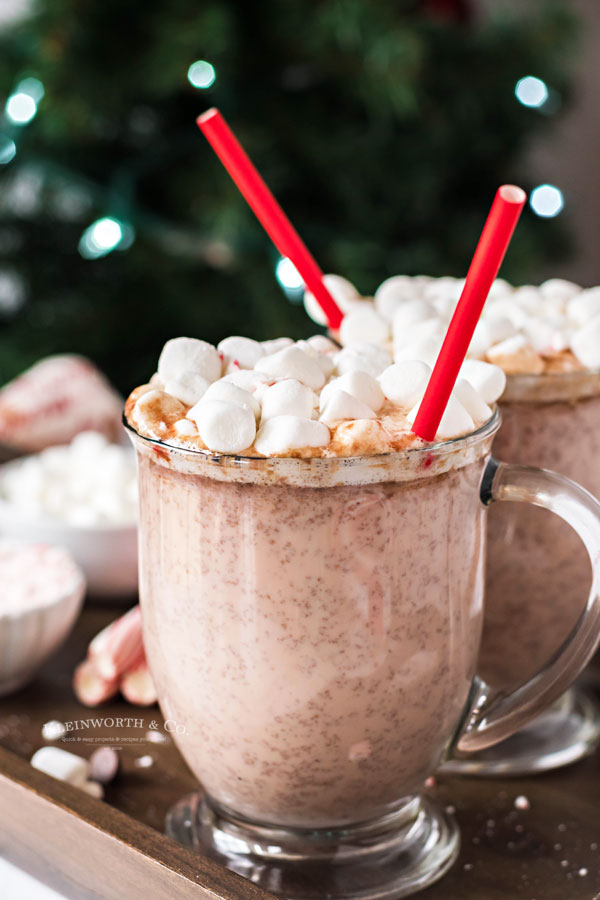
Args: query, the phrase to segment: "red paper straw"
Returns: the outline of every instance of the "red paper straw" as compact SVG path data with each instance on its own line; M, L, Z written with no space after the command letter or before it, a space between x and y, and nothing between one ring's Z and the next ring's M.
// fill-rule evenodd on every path
M499 188L484 228L467 275L464 287L433 370L412 429L415 434L427 441L433 441L472 338L476 326L493 282L499 270L527 197L522 189L513 185L505 185Z
M323 282L323 274L316 262L221 114L215 107L197 117L197 123L246 200L282 255L289 258L298 270L306 286L315 297L327 319L329 327L334 330L339 328L343 314Z

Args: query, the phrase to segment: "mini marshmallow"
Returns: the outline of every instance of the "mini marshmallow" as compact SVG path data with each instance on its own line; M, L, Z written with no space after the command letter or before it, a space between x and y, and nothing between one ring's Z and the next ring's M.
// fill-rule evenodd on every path
M508 339L514 336L518 330L510 318L497 311L496 307L492 307L485 315L483 320L488 328L492 345Z
M475 388L466 379L458 378L453 392L467 412L476 423L482 423L488 421L492 414L492 410L485 402Z
M295 379L285 379L267 388L262 398L262 423L270 418L285 415L297 416L303 418L311 418L313 411L315 396L310 388Z
M478 322L474 331L472 339L468 349L468 356L477 358L484 356L488 349L494 345L516 336L517 330L510 320L505 317L499 316L495 318L491 315L487 315Z
M258 389L262 386L266 386L270 384L273 379L266 375L252 370L239 369L224 376L220 381L233 384L242 389L257 396Z
M36 751L31 759L31 766L55 778L81 788L86 782L89 776L89 764L86 759L54 746L45 746Z
M376 378L392 361L391 356L385 348L361 341L344 348L335 355L334 360L338 375L342 375L352 371L363 371Z
M595 287L581 291L568 302L567 309L567 314L570 320L580 327L600 313L600 287Z
M209 384L208 380L198 373L190 371L185 371L179 374L178 379L168 379L164 385L164 391L189 406L193 405L201 398L208 388Z
M356 370L347 373L328 383L321 392L320 399L320 407L322 412L333 389L341 389L361 402L376 412L380 410L385 400L384 392L377 380L366 372Z
M176 433L179 437L191 437L197 434L195 423L189 419L185 418L175 422L173 427Z
M332 354L319 353L309 341L301 340L295 343L296 346L312 358L318 363L326 377L329 377L333 371L335 367Z
M450 276L443 276L432 280L424 288L422 297L427 301L437 306L438 302L450 299L455 305L459 298L464 284L464 279L460 279Z
M489 361L501 367L508 374L539 374L544 368L544 363L538 354L523 335L519 334L489 348L486 354Z
M253 444L256 433L256 424L254 414L248 407L215 399L200 401L188 414L196 423L200 437L209 449L216 452L231 454L237 454L247 449Z
M150 436L158 439L162 438L170 423L184 417L186 412L186 406L180 401L166 392L154 390L150 390L142 394L136 402L132 411L132 423L142 426Z
M379 376L378 380L386 397L394 404L405 409L411 409L423 395L431 374L431 368L424 362L417 360L405 360L390 366Z
M544 319L539 318L528 318L523 325L521 330L523 335L529 342L534 349L540 354L547 354L567 349L568 345L568 341L566 338L566 330L561 319Z
M571 341L571 348L574 354L577 358L586 368L595 369L600 367L600 315L597 315L586 324L585 326L575 333Z
M261 342L264 356L272 355L287 347L293 346L294 342L291 338L285 337L281 337Z
M293 346L284 349L272 355L261 358L255 366L255 370L273 377L294 378L314 390L320 389L325 384L325 375L316 360L297 347Z
M436 438L446 440L463 435L474 430L475 424L472 418L463 405L453 393L450 397L436 434ZM408 420L412 425L416 418L420 405L419 401L407 415Z
M553 278L546 281L540 285L539 290L544 302L549 301L555 301L564 305L573 297L581 292L581 287L573 282L563 279L557 278Z
M255 449L264 456L276 456L307 447L324 447L330 442L330 431L324 423L305 418L288 415L283 415L268 420L261 425L255 440Z
M341 276L334 274L325 274L322 281L340 309L342 313L346 313L354 302L361 300L359 293L353 284L349 281ZM305 309L311 319L320 325L327 325L327 319L314 295L309 291L305 291L303 300Z
M392 323L396 310L401 306L411 302L418 292L418 288L415 285L412 277L404 275L387 278L377 289L374 296L374 303L376 311L387 321Z
M383 344L389 339L390 331L388 322L371 306L365 303L363 308L357 306L346 313L342 321L339 332L342 345L347 346L358 341L364 341L375 344Z
M459 373L460 377L470 383L485 403L489 404L497 401L502 395L506 386L506 375L500 367L484 361L467 359L463 364Z
M322 413L319 420L328 424L348 419L370 419L375 418L376 414L371 408L361 401L340 388L334 386L328 394Z
M434 318L430 318L422 321L412 323L400 332L396 331L394 335L394 351L400 350L405 346L418 343L428 339L438 340L442 343L446 330L440 318L437 314Z
M399 363L411 360L419 360L425 363L432 368L435 364L443 342L441 338L435 338L429 337L418 341L412 342L396 350L394 354L394 362Z
M230 336L221 341L217 346L217 351L223 355L226 364L233 362L237 362L242 369L253 369L256 363L265 353L264 347L257 341L241 336Z
M213 345L195 338L179 337L166 342L160 355L158 363L158 374L164 379L165 383L169 380L178 380L180 375L185 372L195 372L203 376L209 383L221 377L222 362L216 349Z
M396 310L392 323L392 329L394 340L401 338L408 330L408 328L416 323L434 319L438 316L436 309L432 304L424 300L413 300L402 303Z
M256 398L249 392L230 382L222 379L211 384L202 398L201 402L206 402L218 400L240 406L249 409L252 413L257 421L260 417L261 411L260 405ZM196 415L191 415L192 411L191 409L187 417L194 419Z
M329 354L337 352L339 348L337 344L325 335L317 334L307 339L306 343L318 354Z
M522 309L532 315L540 314L543 307L543 302L538 288L531 285L525 285L514 290L511 299Z

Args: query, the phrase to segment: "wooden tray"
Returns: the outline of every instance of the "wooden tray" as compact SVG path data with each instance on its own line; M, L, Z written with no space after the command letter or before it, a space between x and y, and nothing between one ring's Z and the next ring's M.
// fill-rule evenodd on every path
M156 744L146 738L153 722L162 730L163 722L157 707L139 709L118 701L90 711L76 702L69 683L74 666L84 655L88 640L117 614L115 608L86 607L67 645L28 688L0 702L0 854L74 900L233 900L265 900L271 896L248 881L175 843L162 833L165 814L172 803L195 787L195 781L171 741ZM456 866L441 882L419 895L424 900L595 900L600 899L600 758L600 754L570 768L530 779L490 780L439 778L432 791L442 804L454 807L462 830L462 851ZM110 743L121 748L121 774L107 790L105 803L32 769L27 760L44 743L40 727L51 719L67 722L112 717L143 719L143 727L99 727L69 731L68 737L81 739L58 745L87 756L97 744ZM516 797L527 797L529 809L515 808Z

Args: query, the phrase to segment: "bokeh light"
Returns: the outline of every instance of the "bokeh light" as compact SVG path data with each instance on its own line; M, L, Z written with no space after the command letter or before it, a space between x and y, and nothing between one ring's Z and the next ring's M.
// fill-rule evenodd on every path
M23 92L16 92L11 95L6 102L5 111L7 117L15 124L24 125L30 122L36 114L37 110L37 103L30 94Z
M44 98L45 90L43 83L38 79L34 77L27 77L18 83L15 93L24 93L31 97L37 105Z
M526 75L525 78L520 78L515 87L515 96L519 102L526 106L530 106L537 109L545 103L549 96L548 85L541 78L537 78L533 75Z
M216 79L216 73L212 64L204 60L198 60L191 64L188 70L187 76L190 83L195 87L199 89L205 89L211 87Z
M86 259L98 259L115 250L122 242L124 235L124 225L118 220L111 217L104 217L97 220L86 229L81 237L78 248L81 256ZM133 238L128 243L129 247Z
M551 218L556 216L564 209L564 197L562 191L554 185L548 184L542 184L537 187L531 192L530 199L530 204L533 211L539 216L547 218Z
M14 159L17 149L14 141L6 136L0 134L0 165L6 165Z
M300 302L304 291L304 282L297 269L290 259L285 257L281 257L276 264L275 271L276 278L289 300Z

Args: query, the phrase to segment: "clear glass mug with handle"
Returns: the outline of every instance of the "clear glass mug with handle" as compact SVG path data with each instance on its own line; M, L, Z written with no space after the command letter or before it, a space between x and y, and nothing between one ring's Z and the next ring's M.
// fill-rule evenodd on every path
M287 898L379 898L407 896L442 876L458 853L459 835L454 819L423 795L423 782L444 759L473 752L506 738L559 696L587 663L600 638L600 504L575 484L545 471L496 463L489 454L500 417L498 413L475 433L426 448L362 458L242 458L181 449L129 432L138 454L140 505L140 594L146 650L164 715L174 723L174 740L203 789L179 802L168 814L167 832L270 891ZM561 650L543 670L508 694L493 691L476 675L482 622L487 505L510 498L551 508L580 534L594 566L594 586L582 616Z

